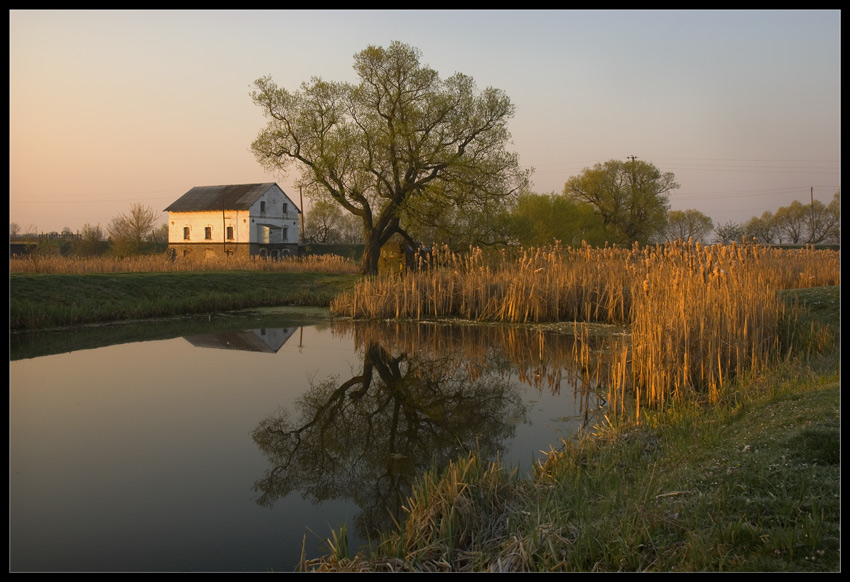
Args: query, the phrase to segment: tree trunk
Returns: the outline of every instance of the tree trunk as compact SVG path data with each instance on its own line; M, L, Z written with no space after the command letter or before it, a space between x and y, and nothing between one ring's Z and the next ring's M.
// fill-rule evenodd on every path
M363 255L361 262L361 274L366 275L377 275L381 248L380 237L376 232L367 232L366 237Z

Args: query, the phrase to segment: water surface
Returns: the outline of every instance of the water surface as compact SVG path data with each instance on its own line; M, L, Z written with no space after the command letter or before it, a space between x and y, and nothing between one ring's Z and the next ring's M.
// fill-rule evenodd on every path
M442 465L470 448L527 472L546 449L575 434L596 402L569 363L573 337L505 326L459 326L305 319L289 313L284 317L260 314L81 329L11 338L10 385L10 570L15 571L293 571L304 548L307 559L325 554L324 540L344 523L352 546L365 542L371 532L392 522L417 475L435 463Z

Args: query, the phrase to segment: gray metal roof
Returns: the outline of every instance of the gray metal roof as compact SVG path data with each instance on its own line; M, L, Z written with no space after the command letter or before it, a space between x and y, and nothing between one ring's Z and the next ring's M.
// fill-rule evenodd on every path
M220 210L246 210L266 192L271 188L277 186L275 182L267 183L194 187L187 192L164 210L168 212L186 212Z

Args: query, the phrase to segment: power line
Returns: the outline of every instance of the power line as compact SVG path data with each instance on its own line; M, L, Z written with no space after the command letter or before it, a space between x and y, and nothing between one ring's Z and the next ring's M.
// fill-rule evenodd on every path
M133 202L157 200L176 200L175 196L168 197L138 198L104 199L86 199L82 198L66 199L39 200L19 199L15 199L15 204L70 204L89 203L112 202Z

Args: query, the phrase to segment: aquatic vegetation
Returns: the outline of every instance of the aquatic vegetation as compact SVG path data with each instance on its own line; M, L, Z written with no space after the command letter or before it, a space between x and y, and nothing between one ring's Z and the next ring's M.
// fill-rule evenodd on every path
M330 303L334 316L361 318L455 318L485 322L544 324L550 322L602 323L628 326L630 333L609 338L604 349L608 362L598 371L607 381L610 414L624 414L627 408L639 419L641 406L662 407L673 401L717 402L722 398L723 386L742 374L756 374L776 358L790 355L787 335L782 328L790 319L785 304L777 299L777 290L840 284L840 252L809 249L789 250L744 243L704 246L697 243L678 241L641 248L554 247L522 250L515 258L503 253L494 260L475 247L464 254L441 248L420 257L419 268L396 274L364 279Z

